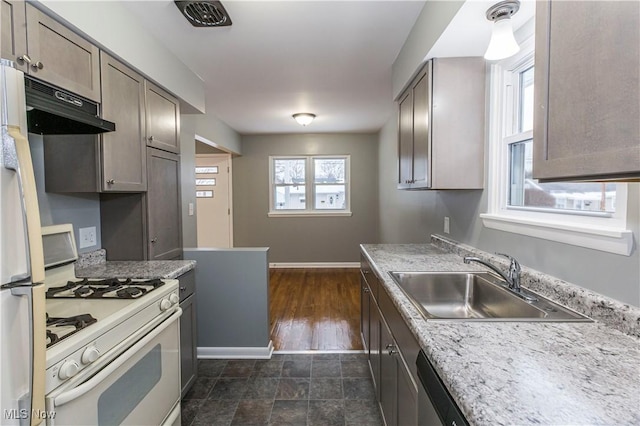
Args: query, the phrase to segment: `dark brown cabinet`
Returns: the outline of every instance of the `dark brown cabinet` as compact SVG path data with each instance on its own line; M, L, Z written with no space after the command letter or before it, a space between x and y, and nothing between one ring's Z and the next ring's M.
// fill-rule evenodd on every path
M45 14L30 4L23 1L2 0L2 57L14 61L23 72L96 102L101 101L100 85L99 48Z
M484 145L485 65L483 58L441 58L429 60L400 97L398 103L398 189L482 189L484 184Z
M640 178L640 74L637 69L640 59L640 3L636 1L588 1L568 2L552 0L537 2L536 16L535 91L533 158L533 176L543 181L564 180L587 180Z
M145 84L146 112L146 139L149 146L170 152L179 153L180 115L180 109L178 100L163 90L146 80Z
M144 139L145 124L144 101L144 78L120 62L101 51L102 101L102 117L116 123L116 131L107 133L101 135L100 157L101 161L101 190L105 192L127 192L132 191L141 192L147 190L146 153L146 145Z
M197 376L197 341L196 318L195 287L195 272L192 270L178 277L180 294L180 306L183 312L180 318L180 337L181 359L181 397L183 397L193 385Z

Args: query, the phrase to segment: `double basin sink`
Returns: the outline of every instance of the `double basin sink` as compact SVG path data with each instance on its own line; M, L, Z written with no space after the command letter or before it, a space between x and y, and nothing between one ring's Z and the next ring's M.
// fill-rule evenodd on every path
M491 273L477 272L389 272L391 276L400 288L427 320L494 321L524 321L591 322L592 320L585 316L553 302L537 294L522 289L531 300L527 300L507 287L506 283Z

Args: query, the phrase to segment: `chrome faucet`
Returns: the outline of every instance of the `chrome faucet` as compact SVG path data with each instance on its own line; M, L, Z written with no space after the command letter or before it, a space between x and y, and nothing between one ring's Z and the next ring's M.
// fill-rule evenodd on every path
M464 264L469 264L472 262L476 262L484 265L491 269L503 278L507 284L509 289L521 296L524 300L534 301L538 299L523 293L520 285L521 277L521 267L518 261L514 257L501 253L495 253L498 255L505 257L510 260L510 265L507 274L503 273L500 269L492 264L477 257L467 256L463 258Z

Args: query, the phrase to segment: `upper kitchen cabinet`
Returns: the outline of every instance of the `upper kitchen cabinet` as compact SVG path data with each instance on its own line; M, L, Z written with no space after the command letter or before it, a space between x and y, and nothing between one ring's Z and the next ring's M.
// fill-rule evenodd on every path
M35 77L94 101L100 102L100 84L99 49L89 42L43 13L28 3L21 1L2 0L2 56L15 62L24 71Z
M27 53L26 26L26 10L24 0L2 0L1 11L1 54L2 58L9 59L15 62L18 69L24 72L28 71L26 62L23 60L18 63L17 59Z
M101 142L100 153L102 168L101 191L108 192L146 191L147 187L146 172L146 148L144 131L145 115L144 102L145 98L143 77L105 53L101 52L102 117L106 119L117 123L116 131L101 135Z
M484 146L485 64L482 58L441 58L429 60L399 99L399 124L398 129L399 161L398 189L482 189L484 181Z
M158 150L153 148L147 148L148 191L146 195L146 200L148 239L148 260L163 260L180 259L182 255L180 178L179 155Z
M146 80L145 85L146 111L146 135L147 145L170 152L179 153L180 115L180 109L178 100L163 90Z
M107 252L107 260L170 260L182 258L182 245L180 189L180 167L178 155L153 148L147 146L147 193L104 193L100 195L100 206L102 245Z
M621 179L640 177L640 6L638 1L588 1L576 2L554 1L538 1L536 10L535 99L533 156L533 176L543 181Z

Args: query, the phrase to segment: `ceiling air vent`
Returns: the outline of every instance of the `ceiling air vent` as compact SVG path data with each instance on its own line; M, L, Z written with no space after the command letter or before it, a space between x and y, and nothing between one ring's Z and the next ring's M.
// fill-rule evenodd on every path
M199 0L175 0L175 4L182 13L191 24L196 27L210 27L231 26L232 22L227 12L220 1L212 0Z

